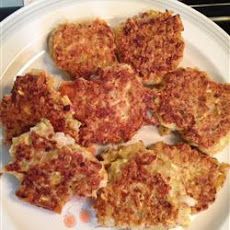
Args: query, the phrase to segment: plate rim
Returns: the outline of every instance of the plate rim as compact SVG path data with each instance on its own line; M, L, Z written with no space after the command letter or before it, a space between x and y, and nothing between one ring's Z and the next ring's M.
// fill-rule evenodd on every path
M55 5L58 3L64 2L61 0L41 0L32 3L23 7L16 11L12 14L7 17L1 22L0 23L1 27L2 41L6 35L8 28L12 28L14 23L15 24L14 26L18 23L24 18L32 13L30 10L35 11L39 10L39 9L49 5ZM196 16L198 16L202 22L206 22L206 28L211 28L211 31L209 30L208 29L209 33L212 31L212 33L216 35L219 39L223 41L227 44L228 40L230 41L230 36L220 27L214 22L210 19L198 11L191 7L179 1L175 0L169 0L165 3L164 3L160 0L144 0L145 1L154 2L158 2L164 4L171 5L174 7L178 6L181 10L185 9L187 11L186 14L189 14L190 18L197 19ZM65 0L65 4L68 1L72 2L75 1L79 1L77 2L84 1L94 1L92 0ZM136 1L142 1L143 3L143 0L128 0L126 0L131 2ZM115 0L99 0L107 2L111 1L117 1ZM197 21L198 22L200 20L194 20L195 22Z

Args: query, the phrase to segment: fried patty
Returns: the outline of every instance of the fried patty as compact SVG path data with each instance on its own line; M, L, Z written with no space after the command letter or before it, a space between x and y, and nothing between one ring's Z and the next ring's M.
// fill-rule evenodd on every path
M181 68L165 75L161 84L158 97L157 96L154 103L156 106L156 113L161 124L173 130L178 130L184 139L204 152L211 154L223 149L226 144L230 142L230 85L217 83L209 79L209 76L204 72L190 68Z
M51 33L49 40L49 47L50 53L54 61L59 68L69 73L72 77L76 78L83 77L88 77L96 71L98 67L104 67L110 65L116 61L115 50L115 44L114 37L113 33L111 29L105 21L100 19L96 19L96 20L79 23L68 23L60 25Z
M147 118L147 109L150 103L152 97L147 88L144 88L140 80L130 66L123 64L118 64L101 69L90 80L78 79L72 82L62 84L60 88L61 95L67 95L70 99L75 109L75 116L82 124L79 134L81 144L86 145L90 143L98 143L102 144L111 143L117 143L129 140L142 125Z
M48 118L54 127L55 131L60 131L73 136L77 141L80 122L73 118L73 113L70 100L65 96L61 96L60 93L55 90L54 86L54 82L51 76L43 71L37 70L17 77L10 95L4 96L0 105L0 120L6 131L6 139L9 143L12 138L17 136L27 131L43 118Z
M72 196L76 195L88 197L95 196L98 189L106 184L107 175L102 164L89 152L84 148L76 144L73 138L60 132L55 133L51 124L48 120L44 119L34 127L30 129L30 131L20 136L13 139L13 143L10 150L10 153L13 159L9 164L5 166L4 171L12 174L19 178L21 183L16 193L17 196L27 202L56 212L61 212L63 206Z
M115 226L121 228L150 229L168 229L178 225L187 226L190 221L190 213L198 211L207 208L209 204L213 202L215 198L216 190L222 186L226 176L226 172L229 165L219 163L214 159L193 149L188 145L182 144L171 146L160 142L146 149L142 142L107 151L103 154L104 162L109 176L107 187L100 189L94 205L99 223L104 226Z
M117 50L119 61L127 63L132 65L142 78L145 84L153 84L158 82L164 74L176 68L182 59L184 48L184 42L181 33L183 31L183 27L181 19L179 15L174 15L168 11L164 12L148 11L128 19L117 28L115 29Z
M192 208L192 213L196 213L208 208L210 204L214 202L218 191L223 185L226 179L226 175L229 170L230 166L229 164L221 163L218 162L217 159L213 158L186 144L169 145L162 143L158 143L149 147L149 149L153 150L159 157L163 158L167 161L170 161L174 166L179 167L183 185L185 188L187 195L191 197L196 201L194 206Z

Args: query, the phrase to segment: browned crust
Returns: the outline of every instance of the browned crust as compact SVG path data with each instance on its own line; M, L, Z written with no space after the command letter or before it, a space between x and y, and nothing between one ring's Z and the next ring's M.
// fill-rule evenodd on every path
M75 109L75 117L83 123L80 129L80 140L82 144L86 145L90 143L99 143L103 144L110 143L117 143L129 140L142 125L146 118L147 120L147 108L151 103L152 97L148 89L145 89L132 69L128 65L119 64L99 70L92 80L77 79L74 83L64 83L60 88L61 93L68 96L72 102Z
M49 45L50 53L54 61L59 68L68 72L71 76L75 78L84 77L88 77L96 71L98 67L104 67L110 65L116 61L115 50L115 44L114 37L113 33L111 29L105 21L100 19L96 19L92 21L88 21L80 23L68 23L60 25L51 33L49 40Z
M98 162L90 161L83 158L81 154L73 153L69 152L68 149L61 149L57 159L53 159L39 164L33 165L26 173L16 194L18 197L31 204L45 208L55 212L61 213L62 208L65 204L71 197L75 195L82 196L91 196L92 192L98 189L102 179L99 174L99 170L101 169L101 164ZM54 173L60 175L60 182L56 184L52 184L50 180ZM79 176L82 179L78 179Z
M55 133L49 128L44 130L44 134L34 130L19 137L14 139L14 142L11 148L11 152L13 159L9 164L5 166L5 172L11 173L18 177L21 183L16 193L18 197L31 204L60 213L65 203L74 195L90 197L95 196L95 192L102 186L101 182L105 179L105 173L102 164L98 161L91 154L86 152L86 150L74 144L60 146L60 145L55 138Z
M107 187L99 191L98 197L95 202L94 206L100 224L108 226L115 226L123 228L142 226L144 230L150 227L161 225L166 226L175 225L178 214L178 208L173 205L167 198L169 194L171 187L167 179L159 173L150 173L147 169L148 166L157 164L155 154L143 149L141 152L137 152L121 169L120 176L109 183ZM110 218L112 220L109 225Z
M0 107L0 119L6 131L6 140L10 143L12 138L17 136L27 131L44 117L50 120L56 131L61 131L69 134L77 140L78 138L78 127L74 128L68 123L67 119L77 122L73 117L71 109L71 103L68 98L62 97L59 92L55 91L53 83L51 78L48 74L43 71L37 71L32 73L28 73L23 76L19 76L17 77L10 95L4 96L1 102Z
M208 75L204 72L190 68L180 68L164 76L161 88L159 91L159 95L155 101L157 106L156 113L159 118L160 123L165 126L178 131L182 134L183 138L193 145L198 146L203 152L212 153L222 149L229 141L230 137L230 85L217 83L209 79Z
M215 159L192 148L188 144L169 145L159 142L146 149L144 146L137 143L132 145L126 146L113 150L109 150L102 155L107 168L109 180L107 187L100 190L94 206L100 224L107 226L114 226L123 228L154 229L154 227L161 227L168 229L177 225L189 224L186 221L190 212L198 212L207 208L215 199L217 191L222 187L229 169L230 165L220 163ZM186 197L194 198L193 204L187 204Z
M149 84L157 83L164 74L176 68L183 56L184 46L184 42L181 33L183 30L183 26L179 15L173 15L170 11L162 12L148 11L128 19L125 23L121 24L115 31L118 57L119 61L131 64L143 79L144 83Z
M161 156L163 155L168 157L169 160L174 164L180 167L183 180L182 182L185 187L187 194L192 197L197 201L196 205L192 209L193 212L199 212L206 209L215 201L216 195L218 191L223 185L226 179L226 175L230 168L230 165L224 163L220 163L215 159L206 154L204 154L186 144L168 145L161 143L153 145L150 149L152 149Z

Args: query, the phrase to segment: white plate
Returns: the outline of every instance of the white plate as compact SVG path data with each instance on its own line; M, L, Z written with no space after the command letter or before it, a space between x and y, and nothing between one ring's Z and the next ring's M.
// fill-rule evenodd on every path
M52 28L58 23L66 19L79 19L97 17L105 18L112 26L130 16L142 11L152 9L157 9L161 10L168 9L180 14L185 28L184 35L186 46L182 66L196 66L208 72L216 80L222 82L229 82L229 75L230 71L229 62L229 37L226 33L204 16L179 2L171 0L164 1L160 0L87 0L43 0L30 5L18 11L5 20L1 24L1 94L9 93L16 75L21 74L32 68L43 68L61 79L62 73L56 69L47 53L46 41L47 35ZM64 216L68 213L72 213L77 219L77 224L73 229L81 229L85 230L92 229L96 226L96 220L92 217L92 222L87 224L82 223L79 218L79 210L87 206L87 202L77 199L73 200L66 205L61 215L54 214L48 211L30 205L18 200L14 194L17 187L17 181L12 177L5 175L1 179L1 213L2 221L1 226L3 230L19 229L20 230L39 230L43 229L48 230L52 229L59 230L67 229L63 222ZM191 225L190 230L224 230L229 229L230 198L229 193L230 184L228 180L224 187L219 193L216 201L208 210L203 212L195 217ZM153 143L162 139L153 127L143 127L133 140L143 139L146 144ZM217 159L230 163L229 154L230 148L228 147L221 153L217 154ZM2 145L1 158L1 163L4 164L8 161L8 155L6 147ZM98 230L104 229L97 227Z

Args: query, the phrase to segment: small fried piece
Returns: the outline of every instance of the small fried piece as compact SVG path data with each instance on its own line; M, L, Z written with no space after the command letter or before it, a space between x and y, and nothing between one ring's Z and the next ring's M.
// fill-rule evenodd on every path
M152 96L149 89L145 88L131 67L125 64L118 64L101 69L98 72L91 80L78 79L74 82L67 83L63 83L60 88L61 95L67 95L70 99L75 109L75 117L82 123L79 134L81 144L86 145L93 143L98 143L102 144L111 143L118 143L124 141L128 141L142 125L145 120L147 121L147 111L148 105L152 104Z
M164 126L159 125L158 128L159 134L162 136L169 135L171 132L172 131L168 128Z
M112 64L116 62L115 49L115 45L114 36L112 30L104 20L96 19L96 20L79 23L66 23L58 26L51 34L49 40L49 48L51 56L58 67L63 70L67 72L74 78L84 77L88 77L96 71L98 67L104 67Z
M180 68L165 75L161 84L159 93L154 102L156 106L156 114L159 119L159 122L164 126L172 130L176 130L180 133L182 137L192 145L197 146L202 151L208 154L212 154L223 149L230 141L230 85L217 83L209 79L208 75L204 72L190 68Z
M80 122L73 118L73 112L71 107L71 103L67 96L61 96L60 93L55 90L54 85L54 80L46 72L38 70L33 70L33 71L22 76L17 77L10 95L4 96L0 105L0 119L2 124L6 130L6 140L10 143L12 138L17 136L25 132L29 131L30 127L34 126L43 118L48 118L54 127L55 131L60 131L68 134L78 140L78 134Z
M115 29L117 50L119 61L132 65L142 78L145 84L154 84L158 83L164 74L176 68L182 59L184 48L184 42L181 33L183 30L183 25L179 15L173 15L170 11L163 12L159 12L151 10L130 18L125 22Z
M5 166L4 171L12 174L19 178L21 183L16 195L25 201L37 206L39 206L59 213L66 202L74 195L89 197L95 196L98 189L106 185L107 175L102 164L89 152L84 148L76 144L73 138L60 132L55 133L51 124L48 120L44 119L34 127L30 129L30 131L18 137L13 139L13 143L10 150L10 153L13 159L9 164Z
M214 159L193 149L188 144L180 144L171 146L160 142L146 149L142 142L134 144L120 147L116 149L106 151L102 156L108 173L108 186L99 190L94 206L99 223L104 226L115 226L121 228L150 229L167 229L175 227L179 225L187 227L190 222L190 213L203 210L208 207L208 205L214 201L217 190L223 185L229 165L219 163Z

